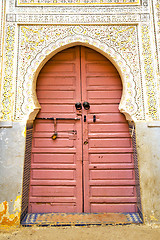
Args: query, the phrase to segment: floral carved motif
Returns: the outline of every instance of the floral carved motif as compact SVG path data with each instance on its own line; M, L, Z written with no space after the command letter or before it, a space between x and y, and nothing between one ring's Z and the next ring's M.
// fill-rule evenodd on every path
M15 119L22 119L24 115L30 114L38 105L36 101L36 93L32 90L34 82L35 74L39 66L45 62L48 55L52 55L56 51L60 50L62 47L75 44L84 44L87 46L93 47L112 60L115 64L121 73L124 87L125 95L123 95L120 107L121 111L131 116L136 119L143 119L143 99L141 90L141 84L139 72L139 67L137 41L137 26L132 25L128 26L113 25L111 26L48 26L50 25L33 26L27 25L29 26L21 26L20 28L19 61L18 66L17 97Z
M149 26L147 25L142 25L142 44L143 50L142 54L144 59L144 68L145 78L146 90L147 98L148 114L150 117L150 119L158 119L157 106L157 95L156 90L157 88L155 79L153 61L151 47L150 37Z
M13 104L13 71L14 57L15 39L15 26L13 23L12 25L8 25L6 28L6 40L5 38L6 45L5 49L4 66L5 64L4 73L3 85L2 94L2 105L1 118L6 120L10 120L11 119Z

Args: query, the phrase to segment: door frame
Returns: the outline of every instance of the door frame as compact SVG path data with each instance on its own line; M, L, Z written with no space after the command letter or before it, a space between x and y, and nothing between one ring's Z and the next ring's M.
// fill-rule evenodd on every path
M24 170L23 179L22 196L21 219L22 220L27 213L28 211L28 205L30 177L31 152L32 144L32 138L33 124L34 120L40 109L40 105L37 98L36 93L36 83L38 75L43 66L46 64L49 59L59 52L60 52L65 49L75 46L80 45L91 48L92 49L98 52L110 60L117 70L119 72L122 83L122 95L119 107L120 112L124 114L126 119L127 120L129 124L129 128L131 135L133 147L133 155L135 164L136 182L137 182L136 189L138 199L137 204L138 208L138 212L142 218L142 212L140 192L140 185L139 176L138 163L136 147L136 140L134 118L128 110L127 112L126 104L127 88L127 84L126 77L128 80L128 74L125 76L121 70L121 62L120 64L114 59L114 55L112 58L109 54L107 54L99 48L96 47L82 42L80 43L74 42L76 43L65 45L65 47L61 47L54 51L49 54L48 55L38 66L36 70L34 73L32 85L32 92L33 100L35 107L35 108L31 110L30 114L27 116L26 127L26 146L25 151ZM132 84L133 82L132 87L134 86L133 77L133 76L130 70ZM127 68L128 66L126 62Z

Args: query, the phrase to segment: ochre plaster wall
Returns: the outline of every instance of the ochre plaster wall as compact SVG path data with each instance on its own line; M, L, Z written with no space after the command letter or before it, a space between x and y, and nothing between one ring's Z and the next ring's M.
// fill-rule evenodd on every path
M60 0L55 3L50 0L50 4L37 4L33 1L27 0L24 5L23 0L7 0L5 10L4 7L4 1L1 2L1 30L4 34L4 45L2 38L1 45L1 52L3 56L1 75L0 136L1 149L0 168L0 223L11 225L20 224L21 201L23 178L25 147L25 131L27 120L33 121L40 107L37 101L36 94L36 81L38 73L47 60L55 54L65 48L79 44L93 48L111 60L121 75L123 86L123 94L119 108L125 115L127 120L134 121L136 126L137 148L139 166L142 208L145 223L150 223L155 224L160 222L159 185L160 166L159 161L160 152L159 139L160 134L159 117L159 23L159 13L160 9L158 2L145 0L132 2L130 1L125 2L113 1L109 3L107 0L102 4L87 4L85 6L82 0L79 5L73 0L71 4L64 4L59 5Z

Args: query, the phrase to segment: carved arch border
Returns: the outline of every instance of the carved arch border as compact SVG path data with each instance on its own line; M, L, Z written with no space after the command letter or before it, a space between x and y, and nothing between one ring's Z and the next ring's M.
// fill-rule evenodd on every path
M89 37L85 37L81 35L76 35L76 37L71 37L71 36L60 39L50 44L41 50L31 62L29 66L27 67L26 72L23 83L23 102L21 107L22 111L25 116L26 120L30 120L33 121L38 112L40 108L36 94L36 83L37 77L40 71L45 64L52 56L66 48L78 45L83 45L91 48L97 51L109 59L114 65L117 69L121 77L122 82L123 86L123 91L121 101L119 105L119 109L125 116L127 120L132 120L132 121L136 120L135 114L137 110L135 86L134 77L130 67L127 63L125 59L112 47L108 46L107 44L95 39Z

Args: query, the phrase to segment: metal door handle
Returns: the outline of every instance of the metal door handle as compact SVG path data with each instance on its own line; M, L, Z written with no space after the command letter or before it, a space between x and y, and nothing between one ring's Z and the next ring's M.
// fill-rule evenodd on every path
M85 110L89 110L90 109L90 105L89 102L85 102L87 101L83 102L83 106Z
M81 110L82 108L82 104L79 102L78 101L75 105L75 106L77 110Z

